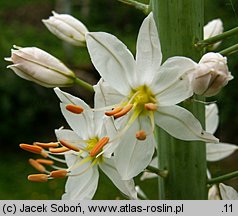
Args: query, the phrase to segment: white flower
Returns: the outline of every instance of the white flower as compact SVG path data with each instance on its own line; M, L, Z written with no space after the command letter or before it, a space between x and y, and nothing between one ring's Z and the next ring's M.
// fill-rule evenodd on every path
M49 31L55 35L59 38L73 45L78 46L85 46L85 35L88 31L85 25L81 22L72 16L67 14L58 14L54 12L53 11L53 16L46 20L42 20L43 22L49 30Z
M187 75L196 68L196 64L190 59L183 57L176 57L170 58L161 65L162 59L162 55L156 26L153 17L152 12L144 21L140 29L137 42L137 47L136 60L124 44L112 35L102 32L91 32L86 34L86 42L92 62L102 77L103 81L101 80L99 84L107 105L116 108L112 111L105 112L108 116L112 115L116 118L125 117L117 120L122 127L126 123L125 128L121 130L126 133L122 138L121 142L115 153L115 157L117 168L124 179L129 179L141 172L150 163L154 150L154 139L153 132L155 123L177 139L188 140L199 140L216 142L217 139L203 130L198 120L187 110L179 106L175 105L190 97L193 93L191 88L189 79Z
M208 97L216 95L232 78L233 80L233 77L229 71L227 65L227 59L218 53L214 53L210 52L211 53L206 53L201 59L198 64L197 70L195 71L194 71L192 84L194 92L199 95L202 95Z
M238 149L238 146L233 144L225 143L206 143L206 157L207 161L216 161L221 160L227 157L233 153ZM217 129L219 121L218 110L218 106L214 103L205 106L205 110L206 116L205 114L206 120L206 129L209 133L214 134ZM154 178L159 176L155 174L145 171L141 177L140 180L142 181L146 179ZM156 156L150 163L151 166L158 168L158 159ZM215 187L213 187L210 192L212 197L214 197L216 193L215 191L216 191ZM208 171L208 178L211 178L211 175Z
M206 144L207 160L210 161L214 161L221 160L227 157L233 153L238 149L238 146L233 144L225 143L215 143L217 144L212 143L208 143ZM218 113L218 109L216 104L214 102L213 104L207 105L206 106L206 130L212 134L214 134L217 129L219 121Z
M220 183L219 186L220 191L222 199L223 200L238 200L238 195L237 191L233 188L224 184Z
M204 27L204 40L209 38L212 37L213 37L222 33L223 31L223 24L221 20L222 19L215 19L207 23ZM218 43L213 44L208 47L209 50L213 50L217 48L221 42L216 42Z
M75 80L75 74L56 58L48 53L38 48L34 47L30 47L22 48L15 46L13 47L16 48L11 50L11 58L5 58L5 60L13 62L13 64L8 66L8 68L12 69L16 74L22 78L36 83L45 87L64 87L73 85Z
M218 186L215 184L210 187L212 188L209 188L208 193L208 200L220 200L220 196Z
M133 199L138 198L135 189L134 181L130 180L122 181L118 172L115 167L114 161L112 154L117 145L117 139L114 140L116 134L116 130L111 119L107 119L104 121L100 112L93 112L86 103L80 99L62 91L58 87L54 90L61 101L61 109L64 116L73 131L69 130L56 130L57 138L73 145L79 148L79 152L74 151L70 153L66 152L65 154L68 167L67 171L69 176L66 185L65 194L63 195L63 199L91 199L96 191L99 177L98 167L108 176L118 189L126 195ZM104 101L101 100L101 96L96 93L95 98L95 108L101 105L104 105ZM79 114L76 113L77 108L83 111ZM107 147L105 151L103 149Z

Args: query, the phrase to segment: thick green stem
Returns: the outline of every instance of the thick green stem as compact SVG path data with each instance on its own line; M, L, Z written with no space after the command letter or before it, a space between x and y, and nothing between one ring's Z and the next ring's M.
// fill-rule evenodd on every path
M78 78L75 78L75 84L76 84L82 87L91 92L94 92L93 86L90 84Z
M218 177L214 177L214 178L208 180L207 183L209 184L213 184L222 182L233 178L238 177L238 171L236 171L229 173Z
M205 143L196 141L183 141L173 138L161 129L158 129L158 148L159 170L168 170L168 176L165 178L159 178L159 199L175 199L179 200L190 199L207 199L206 178L206 154ZM202 53L194 45L196 41L200 41L203 37L204 11L204 0L152 0L152 9L159 33L164 61L168 58L176 55L189 57L196 61L200 60ZM201 122L204 127L204 117L205 113L204 104L193 102L193 100L189 100L188 102L184 102L182 105L192 112ZM195 98L198 100L203 100L203 98Z

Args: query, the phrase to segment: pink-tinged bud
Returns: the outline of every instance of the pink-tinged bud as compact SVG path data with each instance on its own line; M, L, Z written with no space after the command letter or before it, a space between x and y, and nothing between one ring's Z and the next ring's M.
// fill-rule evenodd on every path
M233 79L233 77L229 71L228 70L227 63L227 59L218 53L214 53L210 52L211 53L208 53L203 56L198 64L198 68L194 74L192 83L194 92L199 95L202 95L208 97L216 95L221 89L223 87L227 84L229 80Z
M54 12L51 12L54 14L50 18L46 20L42 20L51 33L52 33L62 40L63 40L73 45L78 46L84 46L86 45L85 40L85 35L88 31L85 25L81 22L72 16L67 14L58 14Z
M60 61L56 58L48 53L38 48L34 47L30 47L22 48L15 46L13 47L16 49L12 49L10 58L6 58L5 60L13 62L13 64L7 67L10 68L19 76L24 79L34 82L45 87L64 87L73 85L75 81L75 74L69 69Z
M221 34L223 31L223 24L221 20L219 19L215 19L209 22L208 23L208 24L204 26L204 40L215 36ZM221 42L216 42L218 43L213 44L209 46L208 45L208 50L212 50L211 51L217 48Z

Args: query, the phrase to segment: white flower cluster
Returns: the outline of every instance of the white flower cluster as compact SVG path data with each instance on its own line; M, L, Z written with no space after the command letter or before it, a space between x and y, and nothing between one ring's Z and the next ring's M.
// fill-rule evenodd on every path
M23 78L37 83L46 87L55 87L55 92L61 101L60 105L62 113L72 130L60 129L56 130L57 142L45 143L21 144L21 148L44 156L50 159L30 160L31 165L43 173L27 176L30 181L44 182L55 178L68 177L63 199L91 199L96 192L99 176L98 167L107 175L120 191L131 199L138 199L133 178L144 171L147 166L151 163L156 145L154 134L155 124L174 137L183 140L198 140L207 142L208 160L216 160L218 156L211 143L217 143L218 139L213 135L214 131L209 125L215 125L207 122L207 131L203 130L202 126L193 114L177 104L189 99L194 93L209 97L217 94L232 78L227 66L226 58L217 53L209 53L204 55L198 64L189 58L177 56L169 58L162 64L162 55L159 37L152 12L144 20L138 33L136 57L130 52L124 44L113 35L103 32L90 32L80 21L69 15L53 13L53 16L43 22L51 32L61 39L78 46L86 45L93 64L102 77L94 87L95 94L93 110L83 100L62 91L58 87L74 85L76 77L73 72L57 59L44 51L33 47L23 48L15 47L9 60L13 62L9 67L18 75ZM234 151L236 147L220 143L216 146L226 150L222 156L224 157ZM55 167L51 159L68 166ZM48 171L41 164L51 165L56 170ZM205 27L205 38L209 33L209 27ZM65 155L65 160L55 157L59 155Z

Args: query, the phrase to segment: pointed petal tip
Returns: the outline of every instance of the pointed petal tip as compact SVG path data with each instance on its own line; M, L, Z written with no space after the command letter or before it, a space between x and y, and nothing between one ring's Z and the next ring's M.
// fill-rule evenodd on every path
M203 141L211 143L219 143L219 139L217 138L213 135L205 131L202 131L201 133L201 137L202 141Z

